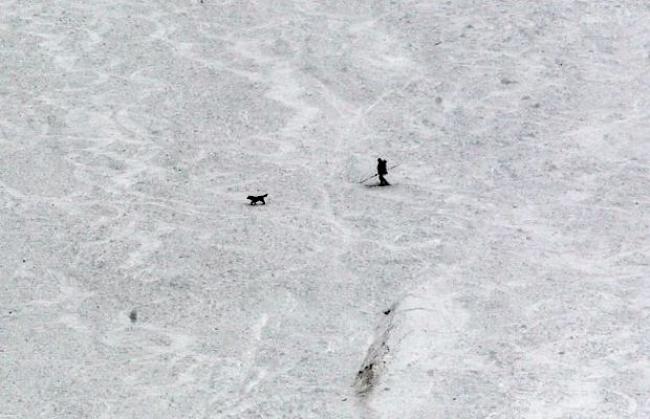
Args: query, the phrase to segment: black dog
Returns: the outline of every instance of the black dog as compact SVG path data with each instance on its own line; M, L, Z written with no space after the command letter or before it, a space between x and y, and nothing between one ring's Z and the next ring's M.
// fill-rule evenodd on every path
M267 194L263 194L265 195L257 196L248 196L247 199L251 201L250 204L251 205L256 205L257 202L261 202L264 206L265 204L265 200L263 199L269 195Z

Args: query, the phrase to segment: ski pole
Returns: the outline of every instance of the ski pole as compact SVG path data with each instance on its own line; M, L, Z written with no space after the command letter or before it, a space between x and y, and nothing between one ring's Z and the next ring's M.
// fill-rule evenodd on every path
M370 176L358 182L359 184L366 182L366 181L375 177L379 175L377 173L375 174ZM401 165L401 163L399 164L394 165L390 167L389 166L389 170L391 170Z

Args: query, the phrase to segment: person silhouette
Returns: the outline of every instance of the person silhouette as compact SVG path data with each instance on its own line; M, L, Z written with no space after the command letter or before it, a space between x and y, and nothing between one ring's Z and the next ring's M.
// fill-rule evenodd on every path
M378 157L377 172L380 182L379 186L389 186L390 184L384 177L384 175L387 175L387 160L384 160Z

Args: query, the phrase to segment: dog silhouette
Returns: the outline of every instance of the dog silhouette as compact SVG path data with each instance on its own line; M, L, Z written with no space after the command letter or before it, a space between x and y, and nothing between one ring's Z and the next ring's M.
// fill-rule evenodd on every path
M250 200L250 205L257 205L257 202L261 202L263 206L264 204L265 206L265 202L264 198L268 196L268 194L264 194L264 195L257 196L253 196L249 195L246 199Z

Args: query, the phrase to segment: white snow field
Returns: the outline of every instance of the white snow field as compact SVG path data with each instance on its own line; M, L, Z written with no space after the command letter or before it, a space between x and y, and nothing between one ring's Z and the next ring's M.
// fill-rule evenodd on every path
M650 418L650 8L647 1L313 0L91 0L0 0L0 418L325 418L438 419L511 418ZM374 172L377 156L389 159L391 187L366 187L357 181ZM265 205L249 206L246 195L269 194Z

